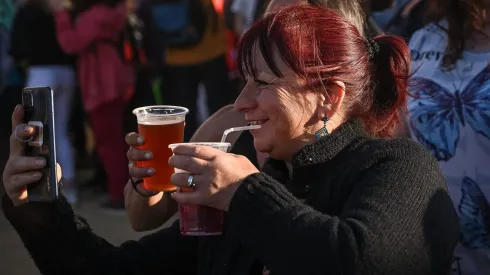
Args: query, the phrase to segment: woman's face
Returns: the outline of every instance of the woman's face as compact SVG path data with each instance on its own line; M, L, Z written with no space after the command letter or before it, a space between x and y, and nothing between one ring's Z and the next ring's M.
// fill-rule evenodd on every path
M260 152L266 153L276 159L289 160L293 154L306 144L314 142L314 133L318 128L319 119L317 109L323 97L304 88L303 80L296 75L281 59L278 55L274 56L279 69L284 76L280 78L276 77L266 64L261 54L256 52L255 63L257 74L257 79L248 74L245 86L235 103L235 109L245 114L245 118L249 123L262 125L260 129L251 131L254 137L255 148Z

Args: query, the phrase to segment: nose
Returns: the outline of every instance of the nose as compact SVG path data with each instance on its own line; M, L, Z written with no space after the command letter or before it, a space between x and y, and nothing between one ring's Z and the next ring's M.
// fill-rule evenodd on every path
M248 82L247 83L240 94L236 100L234 104L234 110L238 112L245 113L256 108L257 106L257 102L256 93L253 88L251 84Z

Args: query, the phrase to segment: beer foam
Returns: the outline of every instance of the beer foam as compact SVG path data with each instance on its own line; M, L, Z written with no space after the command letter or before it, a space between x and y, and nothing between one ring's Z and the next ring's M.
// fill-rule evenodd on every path
M149 117L139 117L137 118L138 122L138 124L147 125L167 125L180 123L185 121L185 117L181 116L177 116L161 117L147 116Z

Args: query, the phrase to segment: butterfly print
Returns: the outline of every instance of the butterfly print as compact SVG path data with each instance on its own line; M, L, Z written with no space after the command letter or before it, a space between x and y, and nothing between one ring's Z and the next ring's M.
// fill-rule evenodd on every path
M462 195L458 208L460 219L460 223L462 234L462 244L469 248L475 249L484 248L490 248L490 204L476 182L468 177L464 177L461 187Z
M412 82L412 94L414 97L409 99L408 109L411 117L410 122L410 126L415 138L428 149L432 152L435 157L440 161L447 161L454 156L460 136L460 126L470 125L476 132L490 139L490 67L485 67L470 83L464 90L451 92L430 79L419 77L413 77Z

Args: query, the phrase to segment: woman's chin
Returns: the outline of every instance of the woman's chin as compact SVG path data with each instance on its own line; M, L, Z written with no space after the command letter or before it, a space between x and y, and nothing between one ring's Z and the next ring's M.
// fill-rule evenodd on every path
M257 151L263 153L269 153L271 150L272 149L270 143L265 141L265 140L258 138L254 138L254 146L256 150Z

